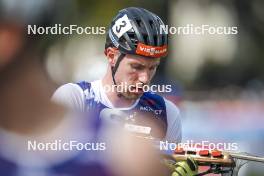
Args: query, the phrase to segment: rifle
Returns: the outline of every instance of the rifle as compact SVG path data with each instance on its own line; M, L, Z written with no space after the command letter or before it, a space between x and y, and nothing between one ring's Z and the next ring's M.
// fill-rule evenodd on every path
M234 153L225 151L213 150L212 151L208 150L193 151L189 150L185 151L182 149L177 148L174 152L173 154L163 154L164 160L166 165L173 170L174 165L176 162L183 161L187 160L188 157L191 157L197 162L198 166L209 166L209 169L206 171L198 174L195 176L199 176L206 175L211 173L218 174L229 174L233 176L237 176L240 169L243 165L250 161L263 163L264 165L264 157L254 156L247 153Z
M200 173L194 176L201 176L206 175L211 173L216 174L220 174L224 175L228 174L232 176L238 176L239 171L243 165L250 161L252 162L256 162L263 163L264 165L264 157L256 156L244 152L242 153L236 153L227 151L213 150L199 150L195 151L191 150L183 150L183 148L176 148L173 154L162 154L162 158L165 164L166 165L173 171L175 168L175 163L176 163L180 161L186 161L188 157L191 157L197 162L198 166L209 166L209 169L207 171ZM155 143L156 145L159 140L149 135L143 136L145 135L134 135L134 136L145 140L149 140Z

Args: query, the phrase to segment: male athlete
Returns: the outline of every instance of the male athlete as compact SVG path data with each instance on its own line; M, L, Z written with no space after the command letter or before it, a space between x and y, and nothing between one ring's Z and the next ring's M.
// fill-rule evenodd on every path
M107 74L100 80L89 82L84 81L77 83L69 83L59 87L52 97L53 101L60 103L82 112L90 112L88 118L94 118L100 121L112 122L116 125L121 124L128 130L133 132L138 135L145 137L152 137L158 139L168 140L177 143L181 141L181 123L179 109L170 101L152 92L144 92L143 87L149 85L154 75L159 64L167 54L168 40L168 36L164 31L160 31L160 26L164 24L158 16L151 12L142 8L131 7L120 10L116 17L112 20L106 37L105 52L108 62ZM172 174L174 176L187 176L197 174L197 166L191 158L184 162L178 162ZM119 86L124 86L121 91L116 88ZM109 89L109 87L114 87L114 89Z
M100 80L94 81L90 83L84 81L76 84L70 83L64 85L57 89L53 96L53 100L67 105L73 108L84 111L88 109L97 110L96 118L100 118L108 120L113 118L121 114L123 115L122 120L126 122L126 127L131 130L138 133L177 142L181 142L181 122L178 109L173 103L162 97L151 92L143 92L143 86L149 85L155 73L159 63L163 61L163 57L167 55L168 42L167 35L164 31L160 31L160 26L164 24L158 16L149 11L142 8L130 7L119 11L111 23L106 37L105 52L108 62L107 74ZM113 86L127 85L121 92L116 89L111 89L114 91L106 91L106 87L115 87Z

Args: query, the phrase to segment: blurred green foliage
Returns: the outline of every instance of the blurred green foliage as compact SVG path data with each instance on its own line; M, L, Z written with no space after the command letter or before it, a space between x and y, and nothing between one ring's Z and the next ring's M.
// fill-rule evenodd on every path
M78 0L77 2L80 14L80 21L85 24L94 25L101 25L108 26L113 17L118 13L118 11L124 8L132 6L140 7L145 8L149 10L154 12L164 18L166 15L166 10L167 6L166 1L162 0L157 0L153 1L149 0L141 1L143 0L121 0L123 1L117 0L107 0L109 1L101 0L89 0L91 1L83 0Z

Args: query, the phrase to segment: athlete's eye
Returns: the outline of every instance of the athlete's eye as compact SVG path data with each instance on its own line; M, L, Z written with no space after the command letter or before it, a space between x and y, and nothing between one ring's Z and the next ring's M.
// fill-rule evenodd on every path
M137 70L143 70L144 68L144 66L139 64L131 64L131 68Z

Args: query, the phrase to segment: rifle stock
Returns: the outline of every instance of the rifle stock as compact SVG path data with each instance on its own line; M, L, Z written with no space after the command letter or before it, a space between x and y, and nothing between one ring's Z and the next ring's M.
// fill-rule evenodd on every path
M202 156L201 157L200 152L188 151L183 151L179 152L175 151L176 152L170 155L166 154L165 155L164 157L167 159L173 160L177 162L179 161L183 161L187 159L187 157L191 157L201 166L205 166L218 165L224 167L234 167L237 165L236 164L235 160L238 159L247 161L260 162L264 164L264 158L247 154L239 153L234 153L223 151L214 151L214 152L218 152L218 155L217 156L213 154L209 150L208 153L206 156Z

